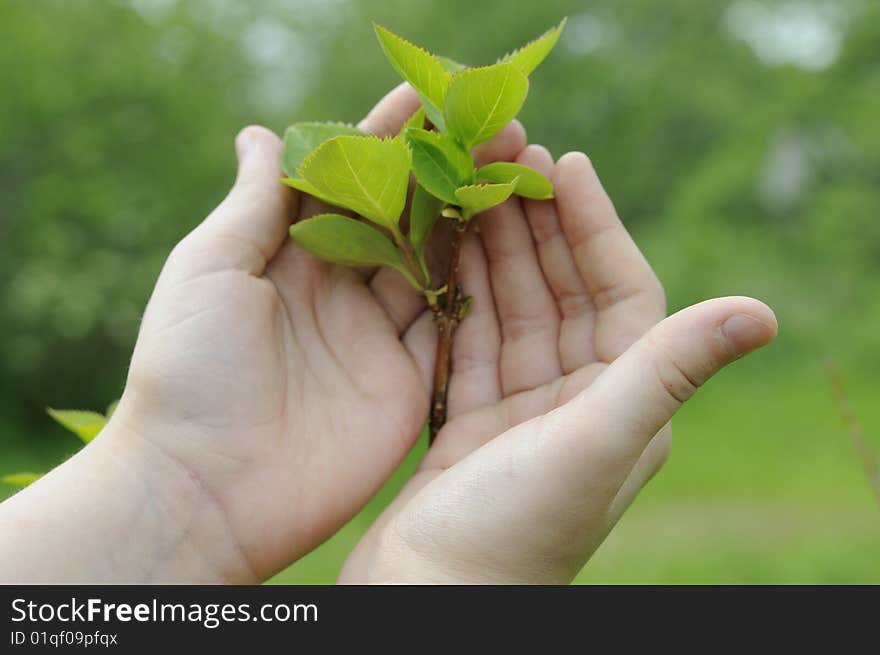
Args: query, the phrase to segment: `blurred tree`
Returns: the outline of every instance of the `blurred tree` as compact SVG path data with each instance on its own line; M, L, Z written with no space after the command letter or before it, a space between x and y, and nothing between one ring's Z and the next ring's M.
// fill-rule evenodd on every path
M0 316L3 328L0 358L3 415L17 414L22 423L44 419L43 405L100 407L119 394L137 327L148 294L168 249L210 209L232 173L231 138L251 112L235 95L250 71L226 38L182 9L151 23L123 4L60 2L12 2L0 4L0 21L4 26L0 63L3 70L0 115Z

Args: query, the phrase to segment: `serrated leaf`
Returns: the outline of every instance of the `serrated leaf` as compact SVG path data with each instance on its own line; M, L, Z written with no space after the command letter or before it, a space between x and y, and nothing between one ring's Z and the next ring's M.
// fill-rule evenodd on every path
M424 106L420 106L418 110L406 121L399 132L399 135L404 135L407 129L414 128L423 129L426 115Z
M437 56L438 60L447 72L453 75L466 69L467 66L456 61L450 58L441 56Z
M464 186L456 190L459 203L465 211L464 216L466 221L474 215L500 204L509 198L515 190L516 180L508 183L492 184L480 184Z
M412 277L405 265L398 249L378 230L360 221L337 214L328 213L319 215L296 223L290 227L290 236L303 248L325 261L346 266L390 266L398 270L412 282Z
M380 26L374 24L374 29L383 51L394 69L418 92L430 120L440 129L444 129L443 116L444 99L450 80L450 75L434 55Z
M499 61L503 63L510 63L514 65L527 76L549 55L557 42L567 22L567 17L563 19L557 26L550 29L540 36L519 49L506 55Z
M375 137L339 136L325 142L309 155L299 168L300 175L309 185L313 194L329 203L349 209L387 228L395 230L406 201L410 164L410 151L402 139L380 139Z
M106 424L108 419L103 415L96 412L79 410L56 410L48 407L47 412L57 422L75 434L85 443L90 442L103 428Z
M492 182L503 183L517 180L516 187L514 193L521 196L534 199L553 199L553 186L551 181L536 171L524 165L508 162L495 162L479 168L476 172L476 179Z
M465 150L450 136L419 129L408 129L405 136L412 152L412 167L417 180L427 191L449 203L458 204L458 200L454 193L456 189L473 181L474 164L470 153Z
M527 95L529 85L527 77L514 65L504 63L491 66L464 70L454 77L447 92L445 114L448 131L461 140L465 147L469 148L488 139L500 130L517 115Z
M425 247L430 234L440 215L444 202L425 190L420 184L416 184L414 188L410 211L410 223L409 238L421 266L425 279L429 278L425 257Z
M287 176L294 178L298 176L297 169L308 155L324 142L337 136L346 135L363 135L364 133L356 127L350 124L330 122L304 122L292 125L284 132L282 159L282 168Z
M44 473L20 472L21 473L16 473L4 475L0 480L2 483L23 488L31 484L44 475Z

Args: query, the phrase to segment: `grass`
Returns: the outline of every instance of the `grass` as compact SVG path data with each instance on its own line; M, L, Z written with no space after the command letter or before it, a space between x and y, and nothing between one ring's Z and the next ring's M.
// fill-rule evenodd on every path
M712 381L682 410L674 423L674 443L671 459L627 513L619 525L579 575L576 583L766 584L779 583L880 583L880 514L855 449L844 428L818 361L796 370L758 357L735 364ZM271 583L313 584L332 583L349 551L417 461L415 452L376 500L325 544L274 578ZM853 402L869 434L880 435L880 407L873 401L870 374L848 380Z
M662 472L653 480L575 581L579 583L880 583L880 513L852 441L845 430L819 361L795 366L787 362L805 359L775 357L769 352L734 364L703 388L675 419L672 457ZM274 578L271 583L325 584L334 582L342 564L352 547L415 467L425 448L422 441L376 498L328 542ZM25 439L10 426L1 426L9 439L4 443L2 471L43 470L78 448L78 442L46 419L46 437ZM880 410L869 366L862 374L845 367L844 376L853 405L875 448L880 447ZM15 490L0 487L0 493L7 495Z

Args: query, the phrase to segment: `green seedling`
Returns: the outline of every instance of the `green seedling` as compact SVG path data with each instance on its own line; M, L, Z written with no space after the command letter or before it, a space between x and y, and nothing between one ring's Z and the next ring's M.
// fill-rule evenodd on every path
M494 162L476 168L471 149L491 138L517 116L528 95L530 74L552 51L565 25L565 20L539 37L489 66L471 67L428 52L380 26L374 26L377 39L392 68L418 92L422 104L395 137L382 139L362 133L354 126L342 123L303 122L292 125L285 131L282 167L287 177L281 182L331 205L357 214L357 219L337 213L324 213L293 224L289 234L300 246L324 260L345 266L387 266L395 269L424 296L434 314L439 333L429 434L432 441L444 423L453 331L466 314L471 300L458 285L458 260L463 236L474 216L500 204L513 195L542 200L553 198L553 184L539 173L518 163ZM426 250L433 230L440 219L452 222L450 256L444 280L435 283L427 265ZM412 174L416 182L407 207L407 198ZM408 213L408 229L401 227L401 217Z

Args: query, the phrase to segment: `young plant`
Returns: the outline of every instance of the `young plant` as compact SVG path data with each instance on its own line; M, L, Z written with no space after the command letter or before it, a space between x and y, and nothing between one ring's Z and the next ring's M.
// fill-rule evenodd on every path
M438 339L430 421L431 441L444 425L453 333L471 304L458 283L459 255L463 237L474 216L501 203L513 195L536 199L553 198L553 183L534 170L516 163L495 162L476 168L471 150L497 133L519 113L529 91L529 75L551 51L564 28L565 20L535 40L488 66L470 67L425 51L378 25L374 28L380 45L394 70L418 92L422 105L395 137L382 139L361 133L355 126L339 123L296 123L285 131L282 165L287 177L281 181L330 205L356 213L363 221L337 213L324 213L292 225L290 235L300 246L326 261L349 266L391 266L425 297L437 323ZM452 223L450 256L443 284L436 285L426 263L426 247L435 225L442 219ZM406 208L410 219L405 235L400 222ZM407 209L407 198L411 172L416 180Z
M81 410L56 410L48 407L47 413L58 423L73 433L85 444L90 443L104 427L112 415L118 401L114 401L108 407L105 415L97 412ZM21 472L0 476L0 482L22 488L27 486L44 475L44 473Z

